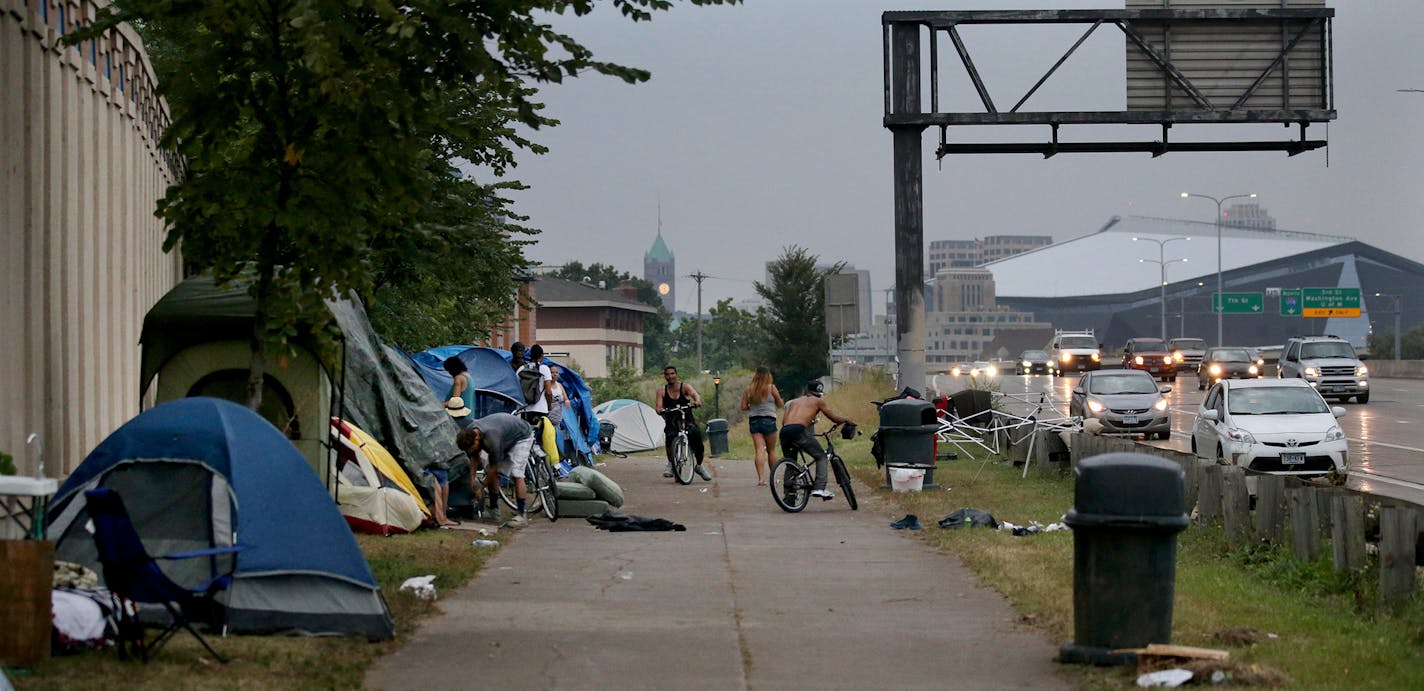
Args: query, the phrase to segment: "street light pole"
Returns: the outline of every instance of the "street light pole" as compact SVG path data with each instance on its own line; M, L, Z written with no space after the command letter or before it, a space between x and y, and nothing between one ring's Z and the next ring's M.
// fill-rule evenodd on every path
M1217 282L1216 297L1212 306L1217 318L1217 333L1215 346L1223 346L1222 311L1223 304L1222 259L1222 206L1225 201L1238 198L1257 198L1257 193L1231 195L1219 198L1208 195L1186 192L1181 192L1181 198L1197 197L1207 199L1216 203L1217 208L1216 221L1217 243Z
M1191 241L1190 235L1159 240L1147 237L1133 237L1132 241L1148 241L1156 243L1159 247L1159 260L1139 259L1139 263L1159 263L1160 270L1159 293L1160 321L1161 339L1167 341L1165 296L1166 274L1166 265L1175 262L1187 262L1188 258L1181 258L1170 260L1165 260L1164 252L1166 244L1177 240Z

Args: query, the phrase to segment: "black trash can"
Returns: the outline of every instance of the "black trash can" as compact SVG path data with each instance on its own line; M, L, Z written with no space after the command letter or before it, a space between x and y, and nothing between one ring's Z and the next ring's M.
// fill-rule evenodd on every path
M599 444L603 453L612 453L612 444L617 425L609 421L600 419L598 436Z
M706 432L709 444L709 453L714 457L724 456L728 451L728 423L726 419L717 418L707 421Z
M927 489L937 487L933 481L933 471L935 463L935 434L938 430L937 411L930 402L918 399L906 398L887 402L881 405L879 411L879 440L882 445L886 471L886 485L890 485L890 469L895 468L911 468L925 470L925 476L922 487Z
M1075 506L1066 513L1065 522L1074 532L1074 596L1075 640L1060 647L1060 662L1106 665L1136 663L1136 655L1111 651L1170 643L1175 579L1176 534L1190 525L1184 509L1184 470L1174 462L1142 453L1112 453L1084 459L1075 470Z

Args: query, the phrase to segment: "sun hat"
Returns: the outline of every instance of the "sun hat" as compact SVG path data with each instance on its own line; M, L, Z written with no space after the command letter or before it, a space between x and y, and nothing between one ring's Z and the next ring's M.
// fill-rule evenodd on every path
M464 417L469 415L471 411L465 404L462 397L458 396L453 396L445 404L445 410L451 417L456 418Z

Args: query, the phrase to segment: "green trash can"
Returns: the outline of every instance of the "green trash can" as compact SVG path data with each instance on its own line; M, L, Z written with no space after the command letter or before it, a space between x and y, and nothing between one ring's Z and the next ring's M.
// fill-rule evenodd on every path
M708 421L706 428L706 434L708 439L710 455L714 457L720 457L726 455L728 451L728 423L726 419L716 418Z
M1184 510L1184 470L1172 461L1141 453L1109 453L1083 460L1075 470L1075 503L1063 520L1074 531L1074 641L1059 648L1061 662L1103 665L1136 663L1136 654L1112 651L1170 643L1174 592L1176 535L1191 523Z
M925 471L922 488L929 489L937 487L933 480L933 472L935 465L935 434L939 428L937 411L931 402L910 398L889 401L880 406L878 435L883 445L886 474L886 487L891 486L891 468L911 468Z

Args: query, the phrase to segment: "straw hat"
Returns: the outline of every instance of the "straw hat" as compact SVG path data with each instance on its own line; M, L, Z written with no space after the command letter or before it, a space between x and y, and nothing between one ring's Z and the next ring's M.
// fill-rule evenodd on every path
M466 417L472 412L465 404L462 397L458 396L453 396L445 404L445 410L451 417L455 418Z

